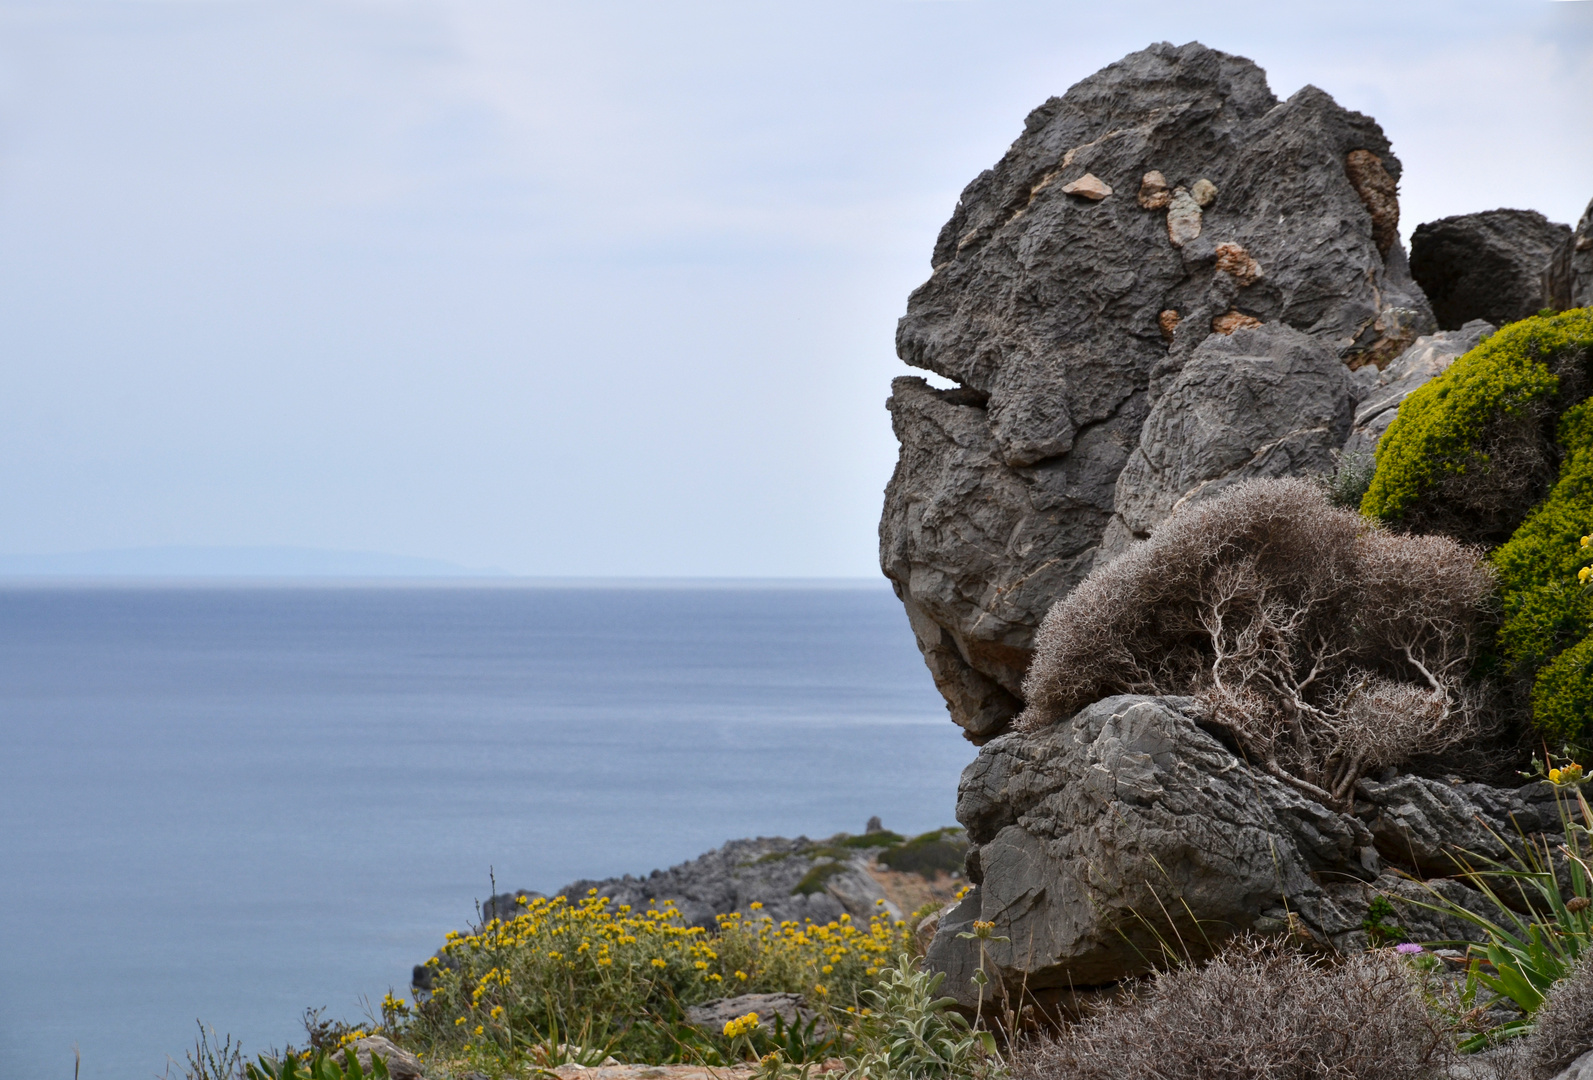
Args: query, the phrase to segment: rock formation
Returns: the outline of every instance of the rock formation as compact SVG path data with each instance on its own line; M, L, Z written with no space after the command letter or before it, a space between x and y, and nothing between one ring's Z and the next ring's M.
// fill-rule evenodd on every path
M573 882L556 893L577 901L593 890L617 904L627 904L638 911L671 900L688 925L714 927L715 916L746 909L753 901L763 905L763 913L777 920L809 920L825 923L847 914L865 920L878 910L875 902L883 900L896 918L901 915L871 872L877 850L840 848L802 838L735 839L694 859L643 877L634 876ZM484 907L484 915L514 914L513 894L502 904L497 896Z
M958 384L938 390L921 378L896 379L889 404L901 450L881 521L881 563L902 599L921 650L954 719L976 743L998 735L1016 712L1034 631L1049 606L1088 573L1099 554L1124 544L1196 486L1221 487L1226 469L1265 475L1320 468L1348 430L1352 401L1328 357L1353 367L1384 365L1435 324L1397 241L1399 163L1378 125L1310 86L1279 103L1256 64L1194 44L1154 46L1111 65L1036 109L1005 157L968 186L934 246L932 278L913 293L896 335L901 358ZM1218 422L1244 417L1244 428L1218 448L1197 445L1205 410ZM1220 373L1224 357L1243 357L1243 372Z
M1335 813L1246 764L1201 726L1190 699L1124 695L1097 702L1064 723L1030 734L1011 732L986 744L960 780L958 814L972 841L968 875L978 886L942 917L927 956L933 968L947 971L946 992L973 1006L980 942L960 937L974 920L994 922L996 937L985 945L992 995L1022 989L1043 1001L1146 972L1170 950L1196 958L1236 932L1293 932L1341 949L1364 947L1367 905L1377 893L1428 901L1427 886L1481 914L1488 909L1481 896L1447 877L1423 884L1389 870L1420 876L1454 874L1462 851L1502 856L1497 837L1552 830L1558 821L1552 792L1543 784L1512 790L1408 776L1361 782L1354 814ZM1399 915L1413 934L1425 939L1477 939L1476 929L1461 921L1402 905Z
M1367 376L1355 411L1351 433L1341 449L1345 457L1357 456L1369 461L1383 434L1396 415L1400 404L1419 386L1446 370L1450 364L1490 335L1496 328L1483 320L1473 320L1458 329L1421 337L1397 359L1382 370L1364 368L1355 374Z
M1103 540L1102 554L1114 554L1135 536L1145 536L1184 501L1207 498L1245 479L1329 472L1351 426L1354 403L1349 370L1328 345L1283 323L1274 323L1209 336L1199 345L1156 402L1142 428L1139 443L1116 481L1114 526Z
M1565 239L1544 271L1544 294L1546 305L1560 310L1593 305L1593 202L1590 202L1573 234Z
M1409 269L1430 301L1439 325L1444 331L1457 329L1470 320L1483 319L1497 326L1533 315L1545 306L1544 270L1570 238L1570 229L1530 210L1501 209L1450 217L1419 225L1413 233Z

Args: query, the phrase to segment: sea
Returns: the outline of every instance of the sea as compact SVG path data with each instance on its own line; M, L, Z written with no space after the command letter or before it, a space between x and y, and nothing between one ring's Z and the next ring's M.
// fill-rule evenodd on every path
M497 887L549 891L578 878L649 873L743 836L859 833L871 815L903 834L952 824L957 779L975 752L950 721L918 654L901 606L884 583L85 583L0 585L0 1080L146 1080L180 1068L201 1024L253 1053L301 1039L304 1010L359 1020L391 989L406 997L409 973Z

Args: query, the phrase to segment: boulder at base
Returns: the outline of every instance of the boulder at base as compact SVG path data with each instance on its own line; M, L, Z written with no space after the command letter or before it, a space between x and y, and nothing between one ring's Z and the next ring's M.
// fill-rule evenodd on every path
M1206 339L1268 324L1293 329L1348 366L1385 365L1435 323L1397 240L1399 163L1378 124L1310 86L1279 102L1257 64L1192 43L1155 45L1105 68L1033 111L1005 157L967 186L933 248L931 277L910 296L896 339L900 358L958 384L939 390L920 378L897 378L888 404L901 448L880 525L881 565L902 600L922 653L954 719L975 743L998 735L1017 712L1034 633L1047 608L1090 572L1124 491L1118 482L1159 399L1177 385L1194 409L1205 407L1179 373ZM1287 468L1318 469L1324 456L1314 444ZM1185 494L1159 487L1147 496L1158 507ZM1279 415L1267 423L1286 434L1294 420Z
M1480 914L1489 910L1482 897L1455 876L1467 851L1504 859L1498 836L1547 834L1551 847L1561 841L1553 789L1544 782L1513 789L1411 776L1361 781L1353 815L1333 811L1246 764L1200 725L1191 699L1124 695L1097 701L1063 723L1031 733L1009 733L987 743L960 779L958 813L972 844L968 868L976 887L940 918L927 954L930 966L948 973L944 991L973 1008L981 942L971 936L975 920L995 924L984 950L991 995L1029 993L1044 1004L1144 973L1169 959L1199 959L1235 932L1294 933L1347 952L1365 947L1369 903L1380 893L1395 901L1399 922L1417 939L1477 939L1475 925L1407 902L1432 902L1434 892Z
M1357 929L1364 913L1340 908L1313 875L1326 872L1341 880L1375 880L1380 869L1370 832L1358 820L1328 810L1267 775L1252 770L1196 723L1190 699L1123 695L1096 702L1065 722L1034 733L1010 733L988 743L961 777L957 812L978 852L968 868L978 886L942 921L927 956L932 967L949 972L944 991L972 1006L979 942L958 937L976 920L993 922L1002 941L987 944L987 969L995 968L991 987L1034 993L1099 986L1146 972L1169 957L1164 948L1199 956L1234 932L1284 930L1293 912L1312 935L1326 942Z

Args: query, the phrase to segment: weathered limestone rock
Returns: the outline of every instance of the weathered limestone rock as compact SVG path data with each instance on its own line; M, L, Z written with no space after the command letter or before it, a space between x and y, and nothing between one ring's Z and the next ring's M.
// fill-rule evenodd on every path
M418 1058L396 1046L386 1038L379 1036L368 1036L355 1041L351 1046L364 1074L370 1076L373 1054L382 1058L392 1080L423 1080L423 1068ZM332 1054L333 1061L340 1065L345 1065L349 1047Z
M949 973L944 989L970 1007L977 1001L971 977L979 966L979 942L958 938L977 920L993 922L996 937L985 944L991 996L1023 988L1043 1000L1065 989L1085 990L1144 973L1162 956L1163 943L1196 956L1234 932L1294 933L1343 951L1367 945L1362 923L1379 893L1395 901L1395 921L1421 940L1479 940L1478 928L1463 919L1419 907L1437 894L1478 914L1490 915L1489 902L1457 877L1456 855L1509 856L1499 837L1546 835L1552 848L1562 840L1553 788L1541 782L1514 789L1410 776L1360 781L1353 816L1330 810L1247 764L1202 727L1191 699L1121 695L1096 702L1061 724L1032 733L1009 733L987 743L961 777L957 813L972 842L967 869L976 886L953 910L941 913L927 955L930 966Z
M864 921L880 910L878 900L896 917L902 917L868 871L874 854L865 850L841 860L814 851L820 846L806 839L762 838L732 841L693 860L641 877L627 876L599 881L575 881L559 892L576 902L593 888L616 904L630 904L634 910L644 910L656 902L673 901L687 925L713 927L716 915L748 910L753 901L763 905L759 914L781 920L828 922L846 914ZM815 866L840 861L842 868L822 878L822 887L810 892L795 891Z
M1478 318L1499 326L1533 315L1547 304L1543 292L1545 270L1570 238L1570 228L1550 221L1537 211L1502 209L1445 218L1418 226L1412 236L1410 270L1429 299L1440 328L1450 331Z
M1213 335L1202 342L1153 407L1141 431L1140 441L1118 478L1115 502L1120 528L1114 528L1105 548L1121 548L1129 538L1146 536L1179 506L1211 497L1246 479L1330 472L1334 453L1349 432L1354 404L1348 369L1328 345L1288 326L1275 323Z
M1379 157L1367 150L1355 150L1346 155L1345 172L1371 217L1374 241L1379 251L1386 254L1398 240L1399 211L1396 180L1389 173Z
M901 358L959 384L940 391L917 379L897 379L889 404L902 450L881 521L881 565L903 600L920 647L955 720L976 743L1002 730L1016 712L1033 633L1046 609L1090 571L1115 508L1118 475L1134 449L1149 410L1208 335L1259 322L1291 326L1348 363L1382 365L1434 326L1397 243L1380 249L1377 231L1389 208L1367 200L1350 174L1349 155L1360 150L1393 182L1401 169L1378 125L1310 86L1279 103L1252 62L1193 44L1154 46L1108 67L1035 110L1005 158L970 184L934 247L932 278L913 293L896 335ZM1070 196L1061 180L1088 173L1106 188L1138 191L1135 199Z
M1343 908L1317 880L1373 882L1380 872L1370 832L1358 821L1312 802L1276 780L1251 769L1196 724L1189 699L1118 696L1091 705L1066 722L1033 734L1010 733L986 744L961 779L957 812L978 852L968 866L977 887L942 921L927 956L931 966L949 973L943 990L972 1006L979 943L957 938L976 919L995 922L995 934L1011 940L987 943L987 970L994 965L993 985L1036 992L1101 985L1147 971L1161 954L1161 942L1180 942L1195 953L1233 932L1285 930L1293 913L1302 928L1325 942L1357 931L1366 909Z
M1552 787L1540 781L1511 791L1474 783L1452 783L1414 776L1398 776L1384 783L1364 778L1358 785L1358 815L1367 822L1381 857L1391 864L1406 867L1423 877L1456 875L1463 860L1474 863L1476 856L1506 861L1511 854L1504 840L1516 840L1518 834L1557 833L1560 825Z
M686 1008L686 1021L706 1031L717 1033L729 1022L751 1013L757 1013L761 1022L772 1029L774 1018L778 1015L787 1027L805 1023L819 1013L803 1008L803 996L793 993L773 993L769 994L746 994L704 1003Z
M1560 310L1593 305L1593 202L1590 202L1573 234L1565 240L1554 254L1544 273L1544 293L1546 305Z
M1397 359L1381 371L1368 367L1360 370L1373 376L1356 408L1351 432L1342 449L1344 457L1358 456L1367 458L1375 453L1377 444L1397 414L1398 407L1411 392L1449 367L1451 363L1491 334L1495 328L1482 320L1473 320L1458 330L1440 332L1419 338Z

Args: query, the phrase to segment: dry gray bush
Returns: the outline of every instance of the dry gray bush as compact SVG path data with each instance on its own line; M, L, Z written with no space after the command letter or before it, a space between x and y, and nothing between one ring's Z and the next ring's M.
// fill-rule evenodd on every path
M1551 1080L1583 1053L1593 1049L1593 958L1585 957L1568 977L1555 985L1535 1015L1535 1032L1528 1041L1527 1051L1531 1060L1531 1076L1538 1080Z
M1454 1056L1448 1030L1423 1004L1408 966L1390 953L1367 953L1336 963L1242 940L1207 965L1154 976L1144 991L1017 1053L1013 1064L1016 1080L1145 1080L1420 1080L1441 1075Z
M1364 773L1453 745L1475 734L1482 711L1478 688L1465 681L1493 594L1495 578L1476 550L1447 538L1390 533L1351 511L1333 507L1317 485L1298 480L1255 480L1173 515L1153 536L1095 571L1050 610L1038 633L1018 728L1029 731L1065 719L1090 702L1115 693L1192 694L1258 765L1322 802L1343 806Z

